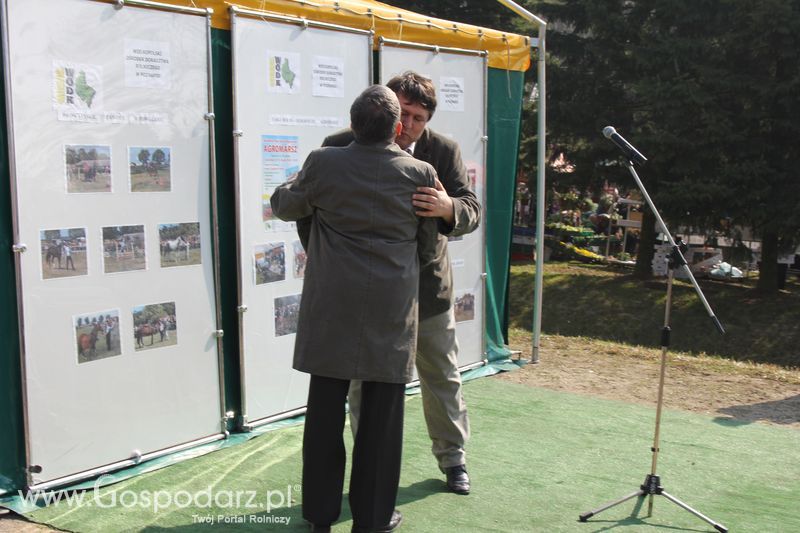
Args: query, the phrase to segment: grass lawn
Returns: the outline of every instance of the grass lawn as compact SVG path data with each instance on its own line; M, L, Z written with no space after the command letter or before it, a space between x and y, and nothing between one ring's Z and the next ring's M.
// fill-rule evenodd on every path
M61 265L60 269L57 260L52 266L47 264L46 256L43 253L42 262L42 275L43 279L48 279L69 277L87 275L87 260L85 250L71 252L74 268L67 269L67 262L65 257L61 257Z
M171 189L171 178L169 169L162 169L157 171L157 176L153 176L144 173L132 175L130 184L131 192L169 192Z
M183 251L176 251L166 256L162 255L160 259L161 268L165 268L181 266L197 265L202 263L201 254L201 248L191 248L188 254L188 259Z
M800 285L796 278L787 281L786 289L772 295L761 295L754 287L754 282L730 283L701 280L700 285L710 305L726 330L724 337L718 334L693 288L688 282L676 281L673 289L671 349L688 353L716 355L739 360L771 363L791 367L800 367ZM629 272L606 266L551 262L545 263L542 320L542 332L553 334L588 337L633 345L659 346L664 317L666 290L666 279L656 279L645 282L633 278ZM509 326L531 330L535 266L531 264L518 264L511 267Z

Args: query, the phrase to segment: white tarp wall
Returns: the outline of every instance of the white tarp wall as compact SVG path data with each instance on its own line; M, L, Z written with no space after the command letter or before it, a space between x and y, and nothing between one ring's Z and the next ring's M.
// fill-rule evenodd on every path
M201 10L188 14L81 0L7 0L4 6L12 174L15 185L15 231L28 250L19 255L24 353L26 434L29 464L42 468L30 481L35 485L203 438L220 438L222 430L211 233L208 101L208 21Z
M391 41L383 41L380 50L380 81L385 84L390 78L407 70L413 70L431 79L437 90L437 110L428 125L431 129L456 141L459 145L473 190L481 204L485 206L485 186L486 128L485 114L486 104L487 68L485 56L475 52L455 53L436 48ZM484 223L475 232L449 241L448 246L454 280L455 309L459 347L459 366L463 367L484 360L484 264Z
M327 135L349 126L349 108L353 101L371 82L372 33L304 23L299 19L263 16L237 9L232 12L232 41L234 97L235 149L237 180L240 284L240 336L244 423L253 423L301 408L306 405L308 376L292 369L295 334L305 263L305 253L300 244L294 223L285 223L272 216L269 199L274 188L299 170L309 152L320 146Z

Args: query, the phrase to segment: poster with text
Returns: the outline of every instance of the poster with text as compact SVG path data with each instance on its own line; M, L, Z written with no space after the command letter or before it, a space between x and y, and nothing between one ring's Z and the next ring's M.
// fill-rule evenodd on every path
M295 136L269 135L262 135L261 148L262 180L262 220L267 231L287 231L293 228L294 224L281 221L274 216L270 203L271 196L276 187L298 173L300 168L299 163L299 138Z
M169 42L151 41L136 39L125 39L124 43L125 51L125 83L126 87L168 89L171 85L170 52Z
M441 76L438 90L439 110L463 112L465 108L465 85L464 78L448 76Z
M343 58L319 56L314 56L312 66L312 96L343 98L345 90L344 85L345 76L344 69L344 62Z

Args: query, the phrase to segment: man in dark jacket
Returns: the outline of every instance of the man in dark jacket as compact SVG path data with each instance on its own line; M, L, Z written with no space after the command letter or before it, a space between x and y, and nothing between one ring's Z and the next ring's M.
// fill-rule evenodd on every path
M433 187L436 179L433 167L408 155L393 142L400 129L400 105L393 91L378 85L366 89L355 101L350 110L354 141L345 147L326 147L311 152L297 177L278 187L270 199L274 214L285 221L312 216L306 269L299 316L293 368L311 374L303 444L303 515L316 529L324 530L339 517L345 466L344 428L346 400L351 379L363 381L360 427L354 444L349 497L355 531L393 531L402 518L394 508L399 484L405 384L411 380L417 341L419 272L435 259L437 230L434 219L416 216L411 200L418 187Z
M457 365L458 344L455 333L455 319L453 305L453 280L447 248L448 238L470 233L478 227L481 216L481 207L475 194L469 187L469 179L456 142L426 127L437 106L435 89L430 79L409 71L393 78L386 84L398 97L402 109L401 118L403 130L396 140L397 144L416 158L431 164L439 177L434 187L420 187L414 196L413 205L418 208L417 215L437 220L439 234L435 260L420 272L419 328L416 363L422 393L423 409L434 455L442 472L446 475L448 489L459 494L469 494L470 482L466 468L465 444L469 437L469 424L466 407L462 396L460 375ZM354 382L350 393L351 423L355 432L358 422L360 397L359 382ZM353 131L344 130L327 137L322 146L345 146L353 140ZM305 247L308 243L310 220L300 220L297 225L300 238Z

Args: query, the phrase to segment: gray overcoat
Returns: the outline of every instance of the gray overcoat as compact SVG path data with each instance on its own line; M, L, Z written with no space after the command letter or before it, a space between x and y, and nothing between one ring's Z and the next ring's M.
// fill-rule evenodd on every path
M453 279L447 244L447 237L456 237L473 232L479 225L481 217L481 207L476 195L471 187L470 180L457 143L427 127L415 144L414 157L431 164L437 173L438 177L454 204L454 223L451 227L441 219L436 218L440 235L437 245L436 259L420 271L420 292L419 311L420 319L426 319L448 311L453 302ZM328 136L323 142L323 146L345 146L351 143L354 138L351 129L345 129ZM307 242L310 231L310 217L297 222L298 235L303 245Z
M311 152L298 175L277 188L270 199L274 214L284 220L294 220L313 215L295 347L293 367L300 371L326 377L407 384L412 378L417 337L419 270L434 259L436 253L437 229L435 220L416 216L411 197L418 186L433 186L436 174L432 166L413 158L393 143L366 145L353 142L349 146L322 148Z

